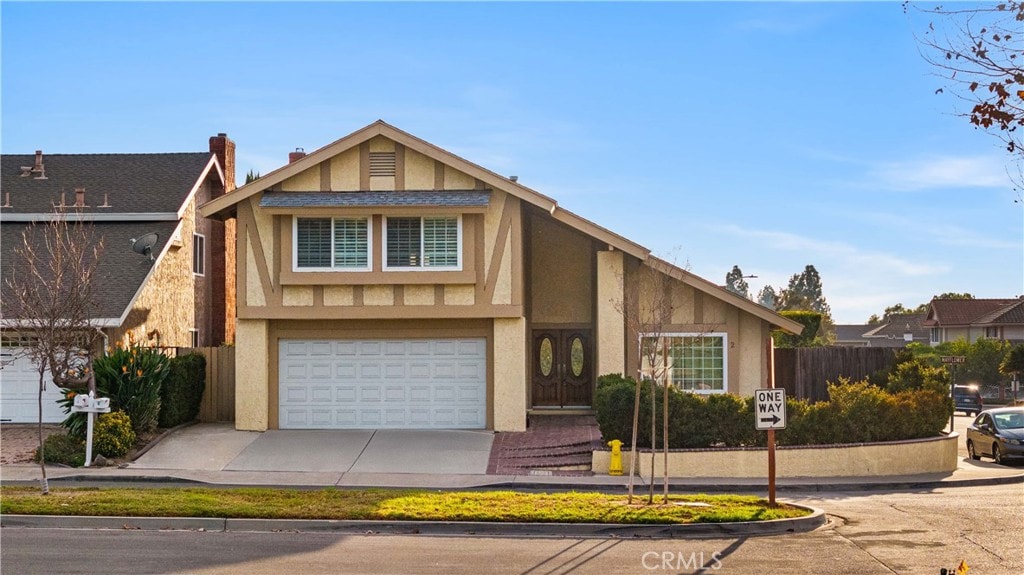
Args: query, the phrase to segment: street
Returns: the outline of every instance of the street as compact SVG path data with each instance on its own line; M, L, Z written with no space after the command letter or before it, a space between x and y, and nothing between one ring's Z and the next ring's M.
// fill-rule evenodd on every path
M833 520L830 525L809 533L764 537L655 540L540 538L495 538L295 533L27 529L5 528L0 533L0 564L4 573L74 573L153 574L192 573L256 575L267 573L367 573L466 574L493 573L544 574L577 573L779 573L847 574L936 573L963 560L977 574L1018 574L1024 572L1020 527L1024 518L1024 487L1014 485L947 488L908 493L858 491L785 496L787 500L825 509Z

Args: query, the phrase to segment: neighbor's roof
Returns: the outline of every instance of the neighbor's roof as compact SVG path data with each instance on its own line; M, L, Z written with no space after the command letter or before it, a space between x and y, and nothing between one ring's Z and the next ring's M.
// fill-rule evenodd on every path
M834 327L837 342L850 341L858 341L867 343L863 336L868 332L878 327L877 325L861 324L836 324Z
M9 193L11 207L0 208L3 214L52 213L64 193L66 205L74 205L76 188L85 188L86 202L93 213L177 213L213 157L210 152L192 153L117 154L48 154L44 152L42 158L46 179L38 179L32 175L22 176L22 168L35 165L36 154L3 154L0 163L0 203L5 204ZM100 208L105 198L110 208Z
M200 206L200 214L205 217L228 216L239 202L261 193L266 197L272 187L376 136L383 136L419 153L456 169L477 179L488 189L498 189L546 211L555 219L593 238L642 261L647 265L671 276L698 290L718 298L792 333L800 333L804 325L779 315L771 310L663 260L651 256L649 249L559 206L557 201L510 179L471 162L382 121L377 121L228 193Z
M199 184L211 177L223 182L223 175L214 155L208 152L140 154L47 154L42 155L44 179L37 174L23 175L23 168L36 165L36 154L4 154L0 159L0 203L11 207L0 207L0 264L3 277L23 273L14 254L16 248L23 244L22 233L34 225L43 226L57 214L63 196L68 221L79 219L92 222L94 240L103 239L103 248L95 278L94 291L98 304L93 319L123 321L132 303L155 266L148 258L133 252L131 239L153 232L160 236L153 250L154 257L163 254L173 233L179 225L184 210ZM18 320L8 297L0 297L0 317ZM85 188L85 209L75 208L76 188ZM5 293L8 288L5 283L0 287Z
M105 222L92 224L95 241L103 239L103 247L97 268L93 285L96 307L92 319L118 319L119 326L135 296L154 266L150 259L133 251L131 239L153 232L158 233L159 239L153 249L153 256L159 256L163 251L179 222L173 221L153 222L109 223ZM5 222L0 228L0 242L3 246L2 275L7 278L9 274L25 274L19 258L12 256L14 250L23 243L23 231L32 227L47 225L16 222ZM9 297L2 297L0 301L0 317L7 319L18 319ZM2 290L9 290L5 282Z
M926 315L925 313L910 313L893 315L888 317L886 323L879 326L871 326L872 329L862 335L867 338L883 338L898 339L902 341L906 333L911 333L915 340L926 340L929 336L929 329L923 325Z
M1021 300L1017 299L933 299L930 303L925 325L932 326L938 325L945 326L963 326L980 323L1003 323L1005 322L978 321L986 317L997 317L1005 312L1009 312L1011 307L1017 307Z

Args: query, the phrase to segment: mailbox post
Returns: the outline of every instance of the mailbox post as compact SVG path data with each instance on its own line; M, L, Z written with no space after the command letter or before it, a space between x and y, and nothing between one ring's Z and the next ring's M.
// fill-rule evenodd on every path
M92 396L92 391L89 395L81 394L75 396L71 411L79 413L87 413L87 419L86 458L84 466L88 467L91 466L92 460L93 429L94 421L97 413L110 413L110 398L97 398Z

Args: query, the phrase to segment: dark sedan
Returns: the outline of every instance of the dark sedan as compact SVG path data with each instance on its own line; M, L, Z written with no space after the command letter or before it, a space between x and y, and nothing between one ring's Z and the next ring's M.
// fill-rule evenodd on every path
M1024 457L1024 407L1005 407L982 411L967 429L967 449L971 458L977 460L984 456L992 457L996 463L1003 463L1004 459Z

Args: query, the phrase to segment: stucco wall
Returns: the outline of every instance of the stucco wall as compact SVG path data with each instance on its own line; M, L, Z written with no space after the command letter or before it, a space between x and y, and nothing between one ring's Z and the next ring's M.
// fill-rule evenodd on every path
M524 318L513 318L509 319L495 319L493 328L494 332L493 343L494 396L493 401L495 431L526 431L526 390L524 386L527 380L525 355L527 343L526 332L526 323Z
M594 286L594 248L590 239L566 226L544 217L533 217L531 223L530 252L532 313L531 322L543 324L568 324L591 323L593 316Z
M135 341L145 345L155 345L175 347L190 347L192 343L192 329L203 329L209 333L209 320L205 303L201 303L197 314L196 286L199 279L193 273L193 235L196 231L196 203L195 198L186 207L177 233L164 255L157 262L121 328L111 333L112 343L125 342L130 331ZM207 240L207 251L210 244L210 236Z
M625 322L622 312L624 288L623 252L619 251L599 251L597 255L596 320L597 334L597 376L611 373L625 373Z
M264 320L255 320L238 319L236 325L235 376L235 426L237 430L264 431L268 428L268 402L277 403L277 398L268 398L268 357L269 353L268 322Z
M781 447L776 450L776 477L872 477L928 473L950 473L957 468L957 453L958 433L947 436L910 441L839 446ZM669 477L726 478L767 478L767 449L710 449L674 451L669 453ZM597 474L607 474L611 451L594 451L593 456L593 471ZM638 453L640 474L651 477L651 454ZM655 458L655 475L663 475L663 455L659 452ZM623 450L623 472L628 473L631 461L630 452Z

